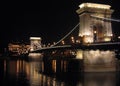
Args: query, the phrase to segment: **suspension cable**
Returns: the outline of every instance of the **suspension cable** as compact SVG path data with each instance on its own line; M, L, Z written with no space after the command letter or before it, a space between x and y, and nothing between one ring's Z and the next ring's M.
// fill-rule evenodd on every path
M120 19L107 18L99 17L100 16L95 16L91 15L91 17L99 19L111 21L120 22Z
M80 23L78 23L71 31L62 38L52 46L51 47L55 46L67 37L75 30Z

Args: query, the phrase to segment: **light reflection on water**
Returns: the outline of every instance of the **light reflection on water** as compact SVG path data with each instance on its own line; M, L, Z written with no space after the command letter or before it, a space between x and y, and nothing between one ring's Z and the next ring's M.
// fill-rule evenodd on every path
M87 73L89 74L85 74L84 77L85 80L84 83L85 86L116 86L116 74L114 73Z
M68 62L66 60L64 63L65 66L63 68L63 66L60 68L64 69L64 73L56 74L52 73L48 74L44 73L45 69L44 70L45 63L43 61L37 60L32 61L16 59L17 60L0 60L0 86L11 86L9 85L16 86L120 86L119 79L120 81L120 74L118 73L74 73L66 73L67 68L66 66ZM52 67L52 66L56 64L54 59L53 63L52 61L52 65L51 67L54 71L54 67ZM63 64L63 60L61 63ZM57 67L55 70L57 71ZM47 69L47 71L51 71L49 70Z

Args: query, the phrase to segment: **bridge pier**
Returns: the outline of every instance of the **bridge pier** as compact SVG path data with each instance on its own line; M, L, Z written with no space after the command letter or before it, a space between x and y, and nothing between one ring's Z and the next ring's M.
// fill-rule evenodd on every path
M112 14L115 11L113 10L112 10L110 5L103 4L91 3L82 3L82 4L78 6L81 7L77 10L75 11L78 13L80 22L79 31L79 35L82 39L83 44L90 43L95 43L108 42L112 41L113 31L112 33L111 21L104 21L103 19L105 18L111 18ZM82 52L78 50L78 54L76 58L83 59L84 71L85 72L112 72L116 71L116 62L115 53L114 51L106 50L107 51L99 50L87 50L87 49L83 51ZM98 17L103 18L101 21ZM95 47L94 45L93 49Z
M80 58L82 57L84 69L84 72L115 72L117 70L116 67L117 59L115 57L115 52L114 51L106 50L107 51L99 50L85 50L81 52L81 50L78 50L79 54L79 56L75 57L78 58L79 58L80 55Z

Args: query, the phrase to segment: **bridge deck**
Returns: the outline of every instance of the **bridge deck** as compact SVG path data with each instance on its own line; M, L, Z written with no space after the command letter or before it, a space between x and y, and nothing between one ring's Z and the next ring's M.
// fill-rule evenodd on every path
M81 44L73 44L69 45L57 46L47 47L36 50L35 51L31 51L31 53L33 52L37 52L35 53L40 52L52 50L65 49L80 49L84 50L89 49L94 49L107 50L111 50L120 49L120 42L105 42L101 43L95 43Z

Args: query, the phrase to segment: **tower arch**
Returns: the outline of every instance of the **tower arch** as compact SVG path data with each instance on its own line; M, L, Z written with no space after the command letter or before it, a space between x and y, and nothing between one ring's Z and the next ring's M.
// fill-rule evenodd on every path
M111 16L114 11L115 10L109 9L112 7L109 5L102 4L92 3L83 3L78 6L81 7L77 10L75 11L78 13L79 17L80 24L79 29L79 37L80 35L83 39L83 42L86 43L100 42L111 41L112 37L112 32L111 21L106 20L102 19L99 19L99 17L102 18L111 18Z

